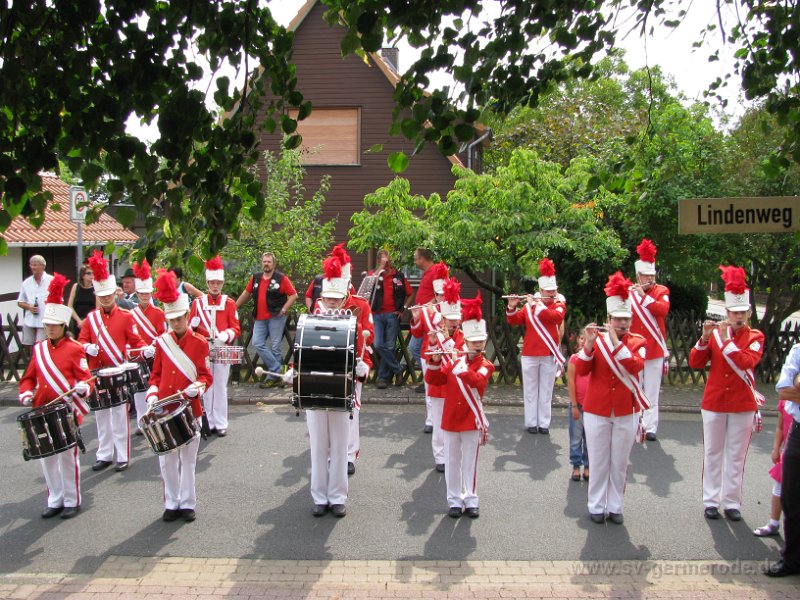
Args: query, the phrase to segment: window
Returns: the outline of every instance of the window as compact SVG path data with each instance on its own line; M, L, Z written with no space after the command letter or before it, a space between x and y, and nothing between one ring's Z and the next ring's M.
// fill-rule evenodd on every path
M301 148L301 161L303 165L360 165L360 108L314 108L310 116L298 123L297 131L303 138ZM289 115L294 119L297 115L297 111L290 111Z

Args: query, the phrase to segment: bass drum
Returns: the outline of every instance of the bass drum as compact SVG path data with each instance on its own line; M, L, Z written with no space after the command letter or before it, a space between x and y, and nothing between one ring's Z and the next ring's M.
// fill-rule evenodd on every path
M25 460L46 458L65 451L76 446L78 442L78 429L72 411L66 403L56 403L35 408L17 417L17 422L20 428L23 448L23 456Z
M353 315L337 315L333 316L303 314L298 319L294 348L294 365L297 375L293 381L293 396L292 403L297 409L312 410L329 410L348 411L352 410L354 388L357 321Z

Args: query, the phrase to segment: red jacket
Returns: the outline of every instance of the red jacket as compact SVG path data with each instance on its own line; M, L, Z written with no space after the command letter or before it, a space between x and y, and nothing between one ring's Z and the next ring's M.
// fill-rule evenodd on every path
M106 353L102 345L98 344L98 339L90 322L90 318L93 313L99 313L105 326L116 345L124 354L127 347L134 348L141 348L146 345L139 334L136 324L129 310L114 305L110 312L106 313L102 308L95 309L88 314L81 329L78 339L85 349L88 344L96 344L100 346L99 352L96 357L89 356L88 360L90 369L104 368L117 365Z
M150 304L142 311L147 322L143 326L139 319L140 315L138 309L142 306L140 305L130 311L134 319L137 324L137 328L140 336L147 345L151 345L154 339L166 331L166 320L164 311L160 308ZM155 335L151 334L155 331Z
M612 416L625 416L639 411L638 405L627 387L616 377L598 349L596 343L590 356L583 349L579 352L576 364L576 376L590 374L583 406L584 412L606 417ZM612 351L612 356L625 371L637 378L644 367L646 341L643 337L629 332L622 337L620 345Z
M464 339L462 330L458 327L454 332L452 336L446 337L444 344L446 347L461 350L464 346ZM446 385L441 385L429 384L427 392L429 397L434 398L445 398L446 394ZM431 350L440 350L440 347L431 348L428 342L428 338L426 335L425 342L427 346L425 352L420 355L428 362L427 352ZM452 340L452 346L448 343Z
M552 354L547 346L531 323L527 315L527 311L524 306L515 312L506 312L507 322L511 325L525 325L525 333L522 352L522 356L548 356ZM564 320L566 312L566 304L557 300L548 306L540 302L535 303L531 308L532 314L538 317L556 346L560 346L559 326Z
M643 310L649 312L653 317L662 335L666 341L666 328L665 321L670 308L669 290L666 286L655 284L645 295L641 302ZM646 355L648 360L663 357L664 351L642 322L634 311L630 327L630 331L644 337L646 341ZM632 294L637 293L632 290Z
M218 334L225 331L227 336L226 343L230 343L240 335L240 324L235 301L226 295L222 294L213 299L209 294L205 294L192 303L189 315L189 320L195 317L200 317L200 324L195 328L195 332L206 338L210 338L211 334L206 326L205 319L211 324L210 315L216 315L214 325ZM222 307L222 298L226 298L224 307L217 310L206 310L205 307ZM199 315L202 308L203 315Z
M48 344L49 352L54 365L67 381L69 388L73 387L79 380L88 383L89 391L86 397L92 393L93 381L89 381L90 375L86 358L83 348L76 340L65 337L53 345L47 340L43 340L35 344ZM46 404L58 397L59 393L48 384L34 351L27 368L19 384L19 391L21 396L33 394L33 406L38 407ZM76 412L79 425L83 419L81 413Z
M425 362L429 344L428 339L428 334L432 331L436 331L442 319L437 303L420 309L420 317L417 321L412 320L410 324L410 331L413 337L423 339L420 347L420 358Z
M704 369L710 360L711 365L701 405L702 409L717 412L748 412L757 410L757 404L748 386L730 367L724 356L727 355L736 366L745 371L754 368L760 360L764 349L764 336L762 332L745 326L733 335L721 348L716 340L716 336L712 335L707 345L703 346L699 340L691 351L688 363L691 368Z
M476 388L481 400L494 369L494 365L481 354L468 363L466 370L455 376L452 372L453 368L466 357L445 366L440 366L435 363L429 364L425 377L426 382L432 385L445 386L445 399L441 426L443 430L455 432L477 430L475 415L463 395L458 380L466 387Z
M162 399L181 391L192 383L162 350L160 343L157 343L147 394L147 400ZM208 342L200 335L189 329L179 340L174 332L164 334L171 336L196 367L197 371L197 382L204 384L207 389L212 385L213 379L209 366L209 351ZM202 392L190 400L193 414L197 419L203 414L202 401Z

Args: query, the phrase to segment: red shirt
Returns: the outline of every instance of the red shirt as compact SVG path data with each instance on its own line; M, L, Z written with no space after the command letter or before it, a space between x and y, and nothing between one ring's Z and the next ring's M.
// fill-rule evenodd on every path
M147 400L162 399L180 392L192 383L164 352L160 343L157 343L147 394ZM189 329L179 340L174 332L164 333L176 341L179 348L184 352L197 369L197 382L204 384L208 388L213 384L213 378L209 368L209 350L207 341L198 334ZM203 414L203 410L201 401L202 393L190 400L193 414L197 419Z
M420 305L427 303L435 298L435 294L433 286L433 281L434 275L432 269L428 267L423 274L419 284L416 297L415 302Z
M443 430L455 432L477 430L476 417L462 393L458 380L466 387L471 387L476 389L480 398L483 397L486 387L494 370L494 365L481 354L476 356L467 366L467 370L456 375L452 374L453 367L461 361L456 361L448 365L440 367L434 364L429 365L424 378L428 384L445 386L445 399L441 426ZM460 360L468 360L465 356Z
M702 369L710 362L711 364L701 404L702 409L717 412L733 413L755 411L757 404L747 384L731 369L724 355L728 356L735 365L741 370L753 369L760 361L764 348L764 336L762 332L745 326L740 329L720 347L714 334L710 338L708 344L704 346L698 341L690 353L688 363L691 368Z
M588 386L589 375L578 375L576 370L574 377L575 393L577 406L582 408ZM577 370L578 361L580 360L577 354L573 354L569 359L569 363L573 364Z
M43 340L35 344L48 344L49 355L52 359L53 365L63 376L70 388L80 381L86 381L91 391L93 383L88 381L91 376L89 372L85 353L81 344L72 339L63 337L54 345L48 340ZM42 366L38 364L36 352L34 350L27 368L19 384L19 393L32 392L36 389L32 405L38 407L48 403L60 395L57 391L50 386L44 376Z
M253 299L256 304L256 320L262 320L269 319L273 316L269 310L266 299L269 286L272 280L272 274L268 279L262 272L261 281L258 290L258 298ZM279 294L289 296L297 294L296 290L287 276L284 275L277 290ZM254 281L254 277L251 276L246 288L247 293L252 294ZM313 290L313 280L311 288Z
M662 285L654 284L641 301L643 310L649 312L655 320L664 340L666 340L666 329L665 320L670 308L669 289ZM630 327L630 331L644 337L647 342L646 349L647 360L665 356L663 349L637 315L634 310ZM632 290L632 294L637 293Z
M514 313L506 312L507 322L511 325L525 325L525 333L522 352L522 356L548 356L552 353L530 321L527 315L527 310L524 306ZM557 300L548 305L538 302L531 307L531 314L537 316L556 346L560 346L559 326L564 320L566 312L566 304Z
M161 308L148 304L145 310L141 312L141 304L130 311L137 325L137 329L144 342L148 345L152 344L153 340L166 331L166 320L164 312ZM143 324L142 320L147 320Z
M95 369L116 366L115 362L105 351L102 344L100 344L90 321L92 313L99 313L105 326L118 349L124 354L127 346L134 348L141 348L146 345L139 334L136 324L129 310L114 305L108 314L102 307L88 313L81 330L78 339L85 349L88 344L95 344L99 346L99 354L95 357L88 357L90 369Z
M229 343L240 335L240 325L235 301L222 293L213 299L210 294L205 294L192 303L189 316L190 320L196 316L200 318L200 323L195 331L205 338L211 338L207 325L213 324L218 334L224 331L228 337L225 343ZM211 321L211 315L215 315L215 321ZM224 307L221 303L225 299Z
M392 313L397 312L397 308L395 304L394 295L394 291L395 285L400 285L399 279L395 279L396 271L394 268L389 271L384 271L382 276L383 304L380 311L373 311L377 313ZM413 293L413 289L409 283L407 278L403 279L406 299ZM367 275L374 275L375 271L370 271Z

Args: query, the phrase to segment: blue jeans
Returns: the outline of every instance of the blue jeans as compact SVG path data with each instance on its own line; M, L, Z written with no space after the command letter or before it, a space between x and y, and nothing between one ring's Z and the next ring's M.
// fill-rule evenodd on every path
M570 442L569 461L574 468L582 466L589 467L588 453L584 429L584 422L582 417L580 420L574 421L572 414L572 405L570 402L569 413L569 436ZM583 415L583 409L579 408L581 415Z
M287 316L275 316L269 319L254 320L252 343L258 355L264 364L267 370L276 373L280 373L282 360L281 349L281 344ZM270 342L270 347L267 346L267 338ZM271 379L278 379L275 377L268 377Z
M417 338L411 335L408 346L413 358L420 364L420 357L422 342L422 338Z
M377 374L378 380L388 380L395 374L401 372L401 367L396 357L396 347L397 337L400 329L399 316L395 313L373 313L373 317L375 332L375 348L381 359Z

